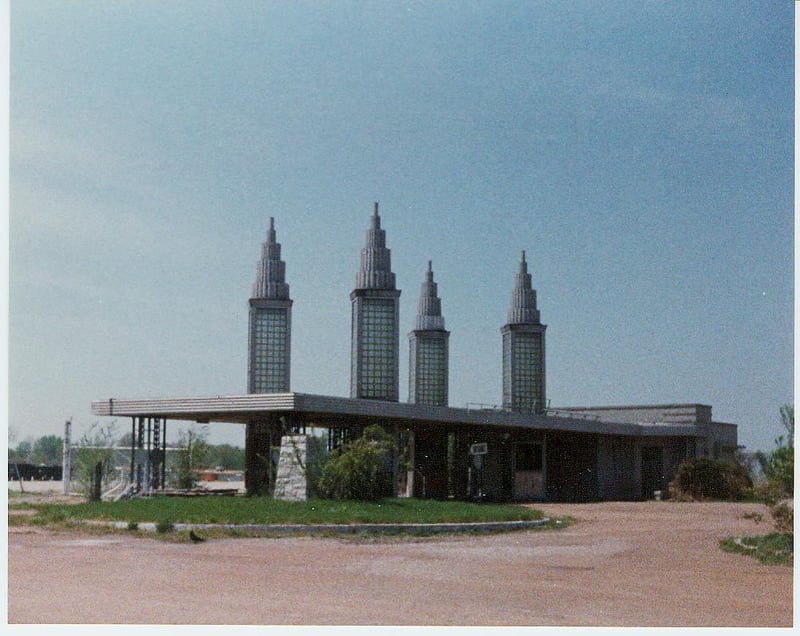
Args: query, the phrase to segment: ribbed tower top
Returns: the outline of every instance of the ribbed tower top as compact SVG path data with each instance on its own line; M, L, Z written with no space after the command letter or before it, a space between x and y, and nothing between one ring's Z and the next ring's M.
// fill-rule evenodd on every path
M524 249L522 252L519 270L515 277L515 284L511 294L511 298L507 320L507 324L540 324L540 314L536 304L536 292L532 287L532 278L527 269L526 255Z
M370 228L366 234L366 246L361 250L360 263L360 268L356 275L355 282L355 289L376 289L395 290L395 275L391 270L391 257L390 250L386 248L385 231L380 226L380 217L378 213L378 205L377 201L374 205L374 212L371 218Z
M417 305L417 312L414 330L432 330L445 331L445 326L444 319L441 314L441 301L438 296L437 291L437 285L433 279L432 262L428 260L428 267L425 280L421 285L420 294Z
M261 258L257 265L257 271L256 280L253 286L253 298L289 300L289 286L285 281L285 264L281 259L281 245L277 243L273 217L270 217L270 224L266 241L262 245L262 253Z

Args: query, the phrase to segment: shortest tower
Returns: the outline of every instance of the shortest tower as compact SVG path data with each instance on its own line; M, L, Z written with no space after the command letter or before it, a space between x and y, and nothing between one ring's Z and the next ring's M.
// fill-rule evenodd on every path
M515 411L541 413L546 410L545 377L545 335L546 325L541 324L536 302L536 291L532 289L531 276L527 270L525 251L522 251L520 266L516 275L506 324L501 328L502 338L503 380L503 408Z
M449 344L449 332L445 330L444 319L441 314L441 302L437 294L437 285L433 279L432 263L428 260L428 268L425 281L422 283L417 308L415 327L409 335L409 402L419 404L442 406L448 406Z
M267 239L262 246L262 254L257 266L257 274L249 304L248 393L289 392L290 370L291 307L293 302L289 297L289 286L285 281L285 264L281 259L281 246L276 240L274 220L271 216Z

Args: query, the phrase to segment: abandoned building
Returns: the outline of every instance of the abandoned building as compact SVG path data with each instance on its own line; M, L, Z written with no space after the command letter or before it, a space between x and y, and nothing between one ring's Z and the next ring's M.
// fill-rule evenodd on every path
M408 402L399 401L399 307L401 291L396 288L390 253L376 202L352 291L350 398L291 392L290 387L292 301L273 219L270 223L250 301L247 395L145 399L108 399L92 402L93 415L132 417L132 431L139 444L162 438L168 420L245 425L246 487L249 494L267 493L274 487L275 469L273 458L283 436L323 430L329 450L356 436L366 427L378 423L397 441L391 468L394 495L424 498L485 499L499 501L573 501L646 499L665 489L683 460L700 456L727 457L737 448L737 426L713 421L710 406L695 403L607 407L551 407L546 396L545 333L523 250L514 279L506 322L501 330L502 404L496 407L454 408L448 405L449 337L430 260L421 287L413 329L409 334ZM147 468L158 482L158 443Z

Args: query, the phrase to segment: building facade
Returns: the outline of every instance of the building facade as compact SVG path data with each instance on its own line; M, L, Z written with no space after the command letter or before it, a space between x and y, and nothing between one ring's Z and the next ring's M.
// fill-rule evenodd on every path
M449 372L449 333L445 328L445 322L441 312L441 301L438 295L437 285L434 281L431 261L429 261L425 280L422 284L418 301L414 328L409 335L409 403L448 406Z
M391 252L386 246L386 234L381 225L377 202L366 236L366 246L361 250L360 267L356 275L354 288L350 295L351 305L351 398L399 401L399 299L401 292L395 286L395 275L391 270Z
M276 240L274 218L270 218L270 224L266 241L262 244L262 254L257 266L257 274L249 304L248 369L248 393L271 393L288 391L290 387L291 345L291 310L293 301L289 297L289 286L285 281L285 264L281 257L281 246Z
M737 447L737 426L713 421L710 406L695 403L639 406L550 408L545 391L545 332L523 250L502 335L502 407L455 408L448 405L449 338L430 261L420 291L414 325L409 335L409 402L399 403L399 296L384 232L376 203L351 297L351 389L349 398L290 392L291 299L272 218L250 300L247 395L150 399L109 399L91 403L95 416L132 417L132 430L143 430L151 421L166 424L168 419L245 426L246 487L249 494L272 493L276 477L274 457L283 436L326 428L330 449L378 423L396 439L391 480L394 495L428 498L539 501L588 501L604 499L646 499L665 489L682 461L696 457L729 457Z

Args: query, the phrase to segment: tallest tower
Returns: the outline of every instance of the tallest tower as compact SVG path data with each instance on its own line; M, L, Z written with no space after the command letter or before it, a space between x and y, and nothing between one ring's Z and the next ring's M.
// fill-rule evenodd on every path
M399 297L401 292L395 287L395 275L391 270L391 254L386 245L385 231L381 228L377 202L366 236L366 246L361 250L360 267L355 279L355 287L350 295L352 307L351 338L351 397L392 401L399 401Z

